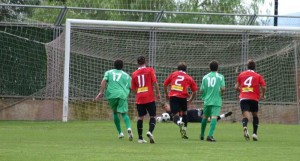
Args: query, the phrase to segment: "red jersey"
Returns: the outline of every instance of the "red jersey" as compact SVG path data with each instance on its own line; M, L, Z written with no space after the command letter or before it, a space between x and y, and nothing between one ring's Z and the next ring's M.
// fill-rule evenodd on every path
M248 99L252 100L259 101L260 97L260 86L266 86L266 84L262 76L252 70L248 70L239 74L238 78L237 76L237 81L240 85L240 94L239 96L240 100L244 99Z
M136 91L136 104L144 104L149 103L155 101L155 97L153 89L153 83L156 83L157 81L154 69L149 67L141 67L136 70L136 71L132 73L131 88L132 90Z
M187 74L183 71L174 71L164 82L164 86L166 86L170 85L170 91L168 95L169 97L174 96L181 98L188 98L189 96L187 89L190 87L193 92L197 91L198 89L198 88L195 82L192 77Z

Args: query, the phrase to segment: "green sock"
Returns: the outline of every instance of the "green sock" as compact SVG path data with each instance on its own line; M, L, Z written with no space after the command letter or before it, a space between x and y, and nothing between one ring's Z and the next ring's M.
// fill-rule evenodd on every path
M215 128L217 123L217 119L216 118L212 118L214 119L211 119L210 125L210 129L208 137L209 136L213 136Z
M119 134L121 133L120 119L119 118L118 113L114 113L113 116L115 125Z
M127 113L122 113L122 117L125 123L127 129L130 128L131 128L130 118L129 117Z
M201 137L204 137L206 127L207 123L207 118L202 118L201 125Z

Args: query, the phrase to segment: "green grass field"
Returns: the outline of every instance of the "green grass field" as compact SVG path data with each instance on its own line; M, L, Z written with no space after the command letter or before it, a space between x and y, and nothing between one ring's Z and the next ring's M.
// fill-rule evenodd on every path
M0 160L3 161L100 161L108 161L112 160L121 161L196 161L204 160L223 161L276 161L299 160L300 156L300 125L261 124L259 128L259 141L257 142L244 140L241 125L238 123L225 123L219 122L215 134L217 142L213 143L199 140L200 124L196 123L190 123L188 129L189 140L181 140L179 132L179 128L171 123L158 123L154 132L156 144L138 144L137 139L136 122L132 122L134 134L134 142L129 142L127 138L119 140L114 125L112 121L78 121L65 123L59 122L41 122L19 121L0 121ZM144 124L144 135L147 131L148 127L148 120ZM253 128L249 128L250 133Z

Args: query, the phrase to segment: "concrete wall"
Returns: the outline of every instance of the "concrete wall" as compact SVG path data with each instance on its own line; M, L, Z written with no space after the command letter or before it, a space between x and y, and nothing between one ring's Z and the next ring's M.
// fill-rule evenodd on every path
M61 120L62 116L62 100L35 100L31 99L25 100L16 100L2 99L0 102L0 120ZM261 123L269 123L292 124L298 124L298 112L299 108L295 105L264 105L260 104L259 116ZM110 108L108 108L107 102L98 102L96 103L92 103L88 106L86 105L70 104L69 120L112 120L112 113ZM242 118L241 112L238 104L224 104L220 113L224 113L229 111L233 111L233 115L223 120L225 121L236 122L240 122ZM132 102L129 109L129 114L132 119L135 119L137 115L137 112L134 104ZM157 110L157 116L164 112L158 105Z

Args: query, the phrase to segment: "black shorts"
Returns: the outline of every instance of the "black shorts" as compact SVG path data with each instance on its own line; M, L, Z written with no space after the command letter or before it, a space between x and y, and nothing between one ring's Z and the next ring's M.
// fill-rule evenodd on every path
M154 116L152 117L156 116L156 106L155 101L152 102L144 104L136 104L138 113L139 118L140 117L145 116L148 112L149 116Z
M177 114L179 112L183 111L183 112L187 111L187 99L185 98L181 98L173 96L174 97L170 97L170 105L171 111L173 114Z
M247 111L254 112L258 112L258 101L252 100L241 100L240 103L240 107L242 112Z
M188 123L189 122L201 122L202 120L202 116L203 112L202 110L194 109L189 109L191 110L187 110Z

